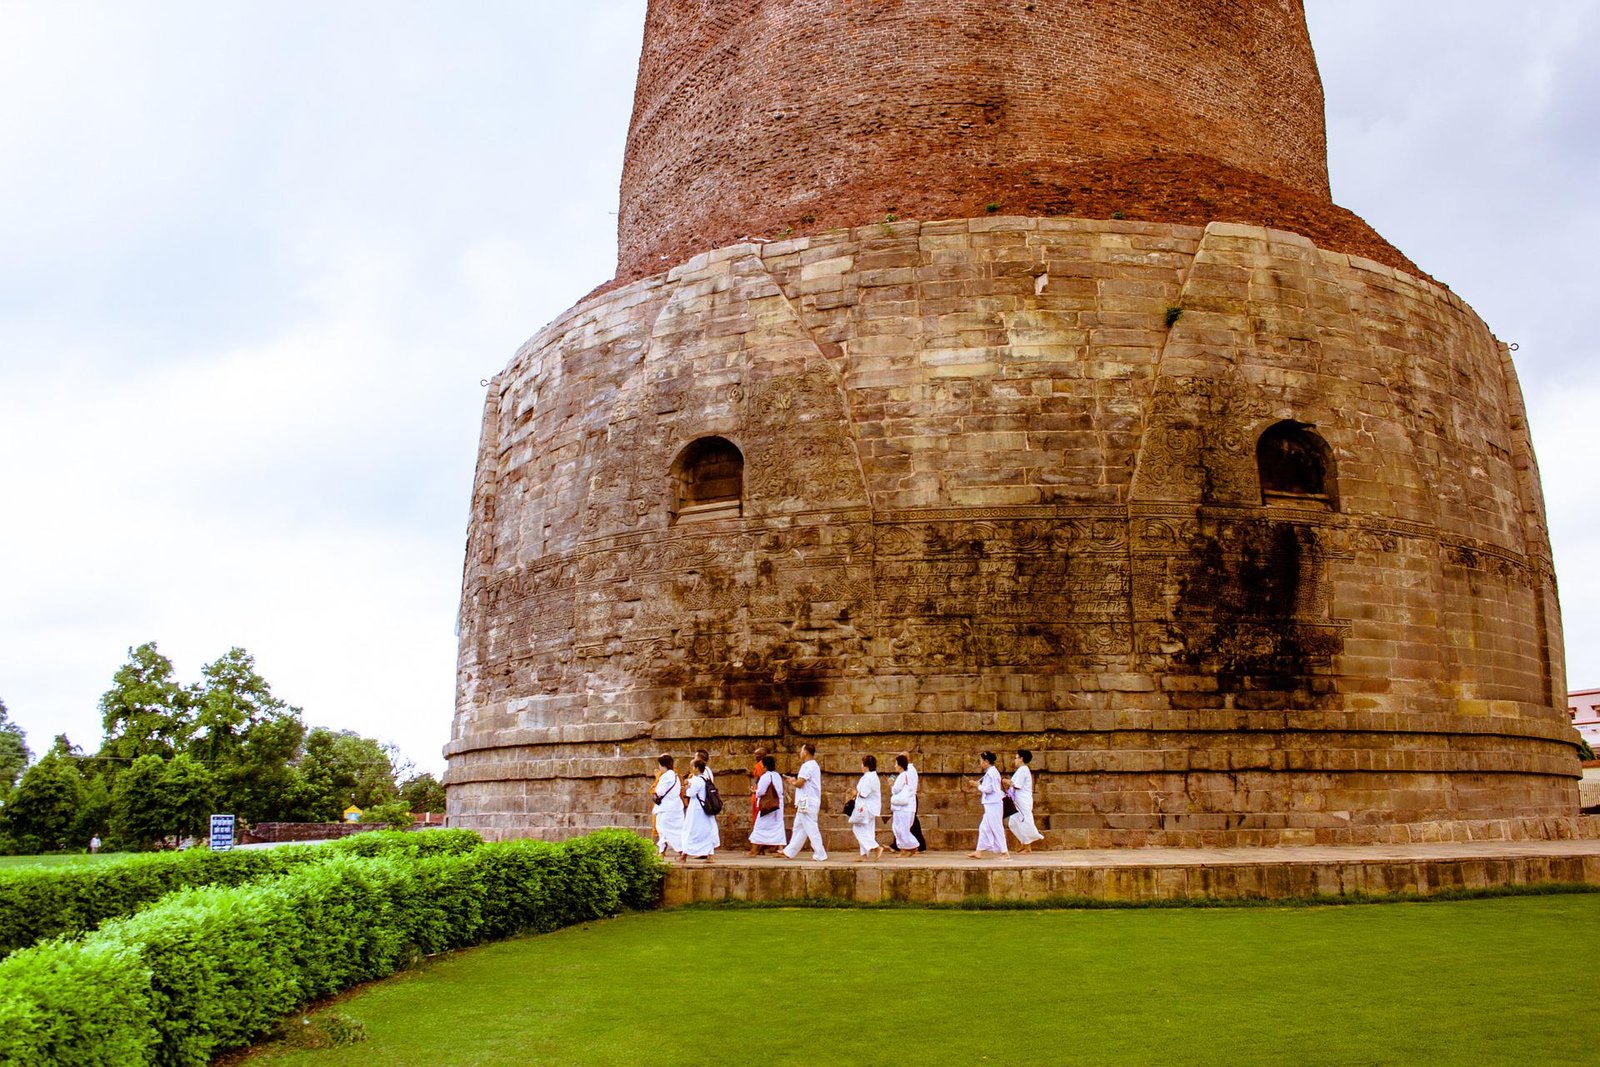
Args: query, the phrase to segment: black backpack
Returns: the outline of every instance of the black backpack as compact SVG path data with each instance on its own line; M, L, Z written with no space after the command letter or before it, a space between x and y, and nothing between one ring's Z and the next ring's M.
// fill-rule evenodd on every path
M719 790L712 779L705 778L705 793L701 801L704 812L708 815L714 817L721 813L724 805Z

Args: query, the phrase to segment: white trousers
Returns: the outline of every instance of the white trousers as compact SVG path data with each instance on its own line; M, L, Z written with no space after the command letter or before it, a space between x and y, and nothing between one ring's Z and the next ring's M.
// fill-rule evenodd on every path
M892 809L892 826L895 842L898 848L915 852L920 847L910 828L916 817L916 809Z
M852 821L850 825L860 847L860 854L865 855L880 847L876 839L876 819L870 818L863 822Z
M979 829L977 845L975 851L986 851L1004 854L1008 852L1002 816L1003 810L1002 803L997 802L992 804L984 803L983 808L983 817Z
M815 813L810 813L795 812L791 835L788 845L782 851L791 858L797 857L805 843L809 841L813 850L814 858L819 861L826 860L827 856Z
M1032 797L1021 793L1015 796L1018 807L1018 811L1006 820L1006 824L1021 844L1027 845L1043 839L1043 835L1038 829L1032 815Z
M684 811L669 808L665 811L658 813L654 816L657 835L658 854L662 854L669 848L676 852L682 853L684 826Z

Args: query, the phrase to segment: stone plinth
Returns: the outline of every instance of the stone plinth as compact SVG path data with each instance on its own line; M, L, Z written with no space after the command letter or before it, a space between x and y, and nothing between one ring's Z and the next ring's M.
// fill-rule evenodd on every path
M826 863L720 858L713 863L675 864L664 880L664 905L731 901L837 900L858 903L902 902L951 904L984 899L1012 901L1087 900L1134 902L1195 899L1222 900L1429 896L1444 892L1518 886L1600 884L1600 840L1432 845L1251 849L1159 849L1062 852L976 861L949 854L932 854L857 864L850 857L831 857Z
M528 343L489 387L464 582L458 703L447 781L451 822L495 836L564 836L619 823L643 827L654 754L708 748L725 773L763 744L792 772L800 739L817 741L835 794L858 772L859 753L917 752L924 823L934 846L967 842L978 750L1034 749L1040 823L1056 846L1407 842L1453 835L1452 825L1498 825L1506 837L1532 834L1577 811L1576 737L1567 720L1555 586L1524 410L1507 350L1452 292L1420 278L1263 227L996 217L873 225L809 238L727 247L582 302ZM741 498L709 520L679 514L685 449L710 436L732 443L743 460ZM1326 446L1328 493L1281 496L1263 484L1257 446L1269 429L1306 426ZM746 786L735 773L722 781L734 811Z

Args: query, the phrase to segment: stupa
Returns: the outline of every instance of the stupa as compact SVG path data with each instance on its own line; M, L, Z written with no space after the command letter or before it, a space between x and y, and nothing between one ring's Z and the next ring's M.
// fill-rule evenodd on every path
M459 692L447 776L449 821L490 835L562 837L606 825L646 826L655 755L709 749L729 805L724 840L739 841L748 753L763 745L790 771L800 741L815 742L829 775L857 775L861 753L916 753L929 843L971 846L978 751L1034 750L1040 823L1054 847L1376 842L1562 836L1576 831L1577 736L1567 722L1558 606L1539 480L1510 352L1466 305L1329 196L1322 91L1301 0L650 0L621 193L618 275L532 338L488 385L460 609Z

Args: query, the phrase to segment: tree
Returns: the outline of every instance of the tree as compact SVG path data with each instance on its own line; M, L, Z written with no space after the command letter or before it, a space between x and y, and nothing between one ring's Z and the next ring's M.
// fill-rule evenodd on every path
M235 646L219 659L201 669L203 680L194 692L191 752L212 766L238 761L238 755L254 728L299 713L274 695L265 679L255 671L255 660L245 649Z
M113 839L119 846L146 849L173 837L203 833L215 800L215 784L210 772L186 754L179 754L168 762L155 755L139 756L118 779L111 802L111 830Z
M162 811L161 783L165 775L165 762L159 756L148 754L137 757L118 777L112 795L110 827L112 840L117 848L148 849L166 836L166 820Z
M381 823L395 829L404 829L412 826L415 820L403 800L396 798L364 810L361 818L363 823Z
M53 750L26 770L4 809L6 828L24 852L61 851L82 845L73 837L82 800L83 784L73 759Z
M186 754L179 754L166 763L158 788L160 810L166 824L166 834L179 837L202 834L207 831L210 814L215 810L216 786L213 776L205 767Z
M112 688L101 697L100 707L105 738L101 753L130 761L148 754L168 759L182 749L193 733L195 693L175 680L172 662L159 653L154 641L129 649L129 660L114 673Z
M75 841L87 842L96 835L104 836L108 833L111 814L112 797L107 776L97 774L84 780L82 795L75 821ZM83 767L80 762L79 769L81 774Z
M25 742L25 734L21 727L10 720L4 701L0 699L0 802L13 790L31 759L31 753Z
M311 797L310 817L320 821L333 821L340 818L344 809L352 802L365 809L395 798L398 794L390 750L374 739L362 737L350 730L334 731L316 726L308 733L298 767Z
M202 669L203 680L196 691L194 733L188 750L212 769L225 806L247 823L289 816L289 803L300 790L292 763L298 756L306 733L299 711L274 695L265 679L255 671L255 660L245 649L233 647L222 657Z
M423 773L410 778L401 785L401 797L406 802L408 811L415 813L443 813L446 809L446 796L444 786L430 773Z

